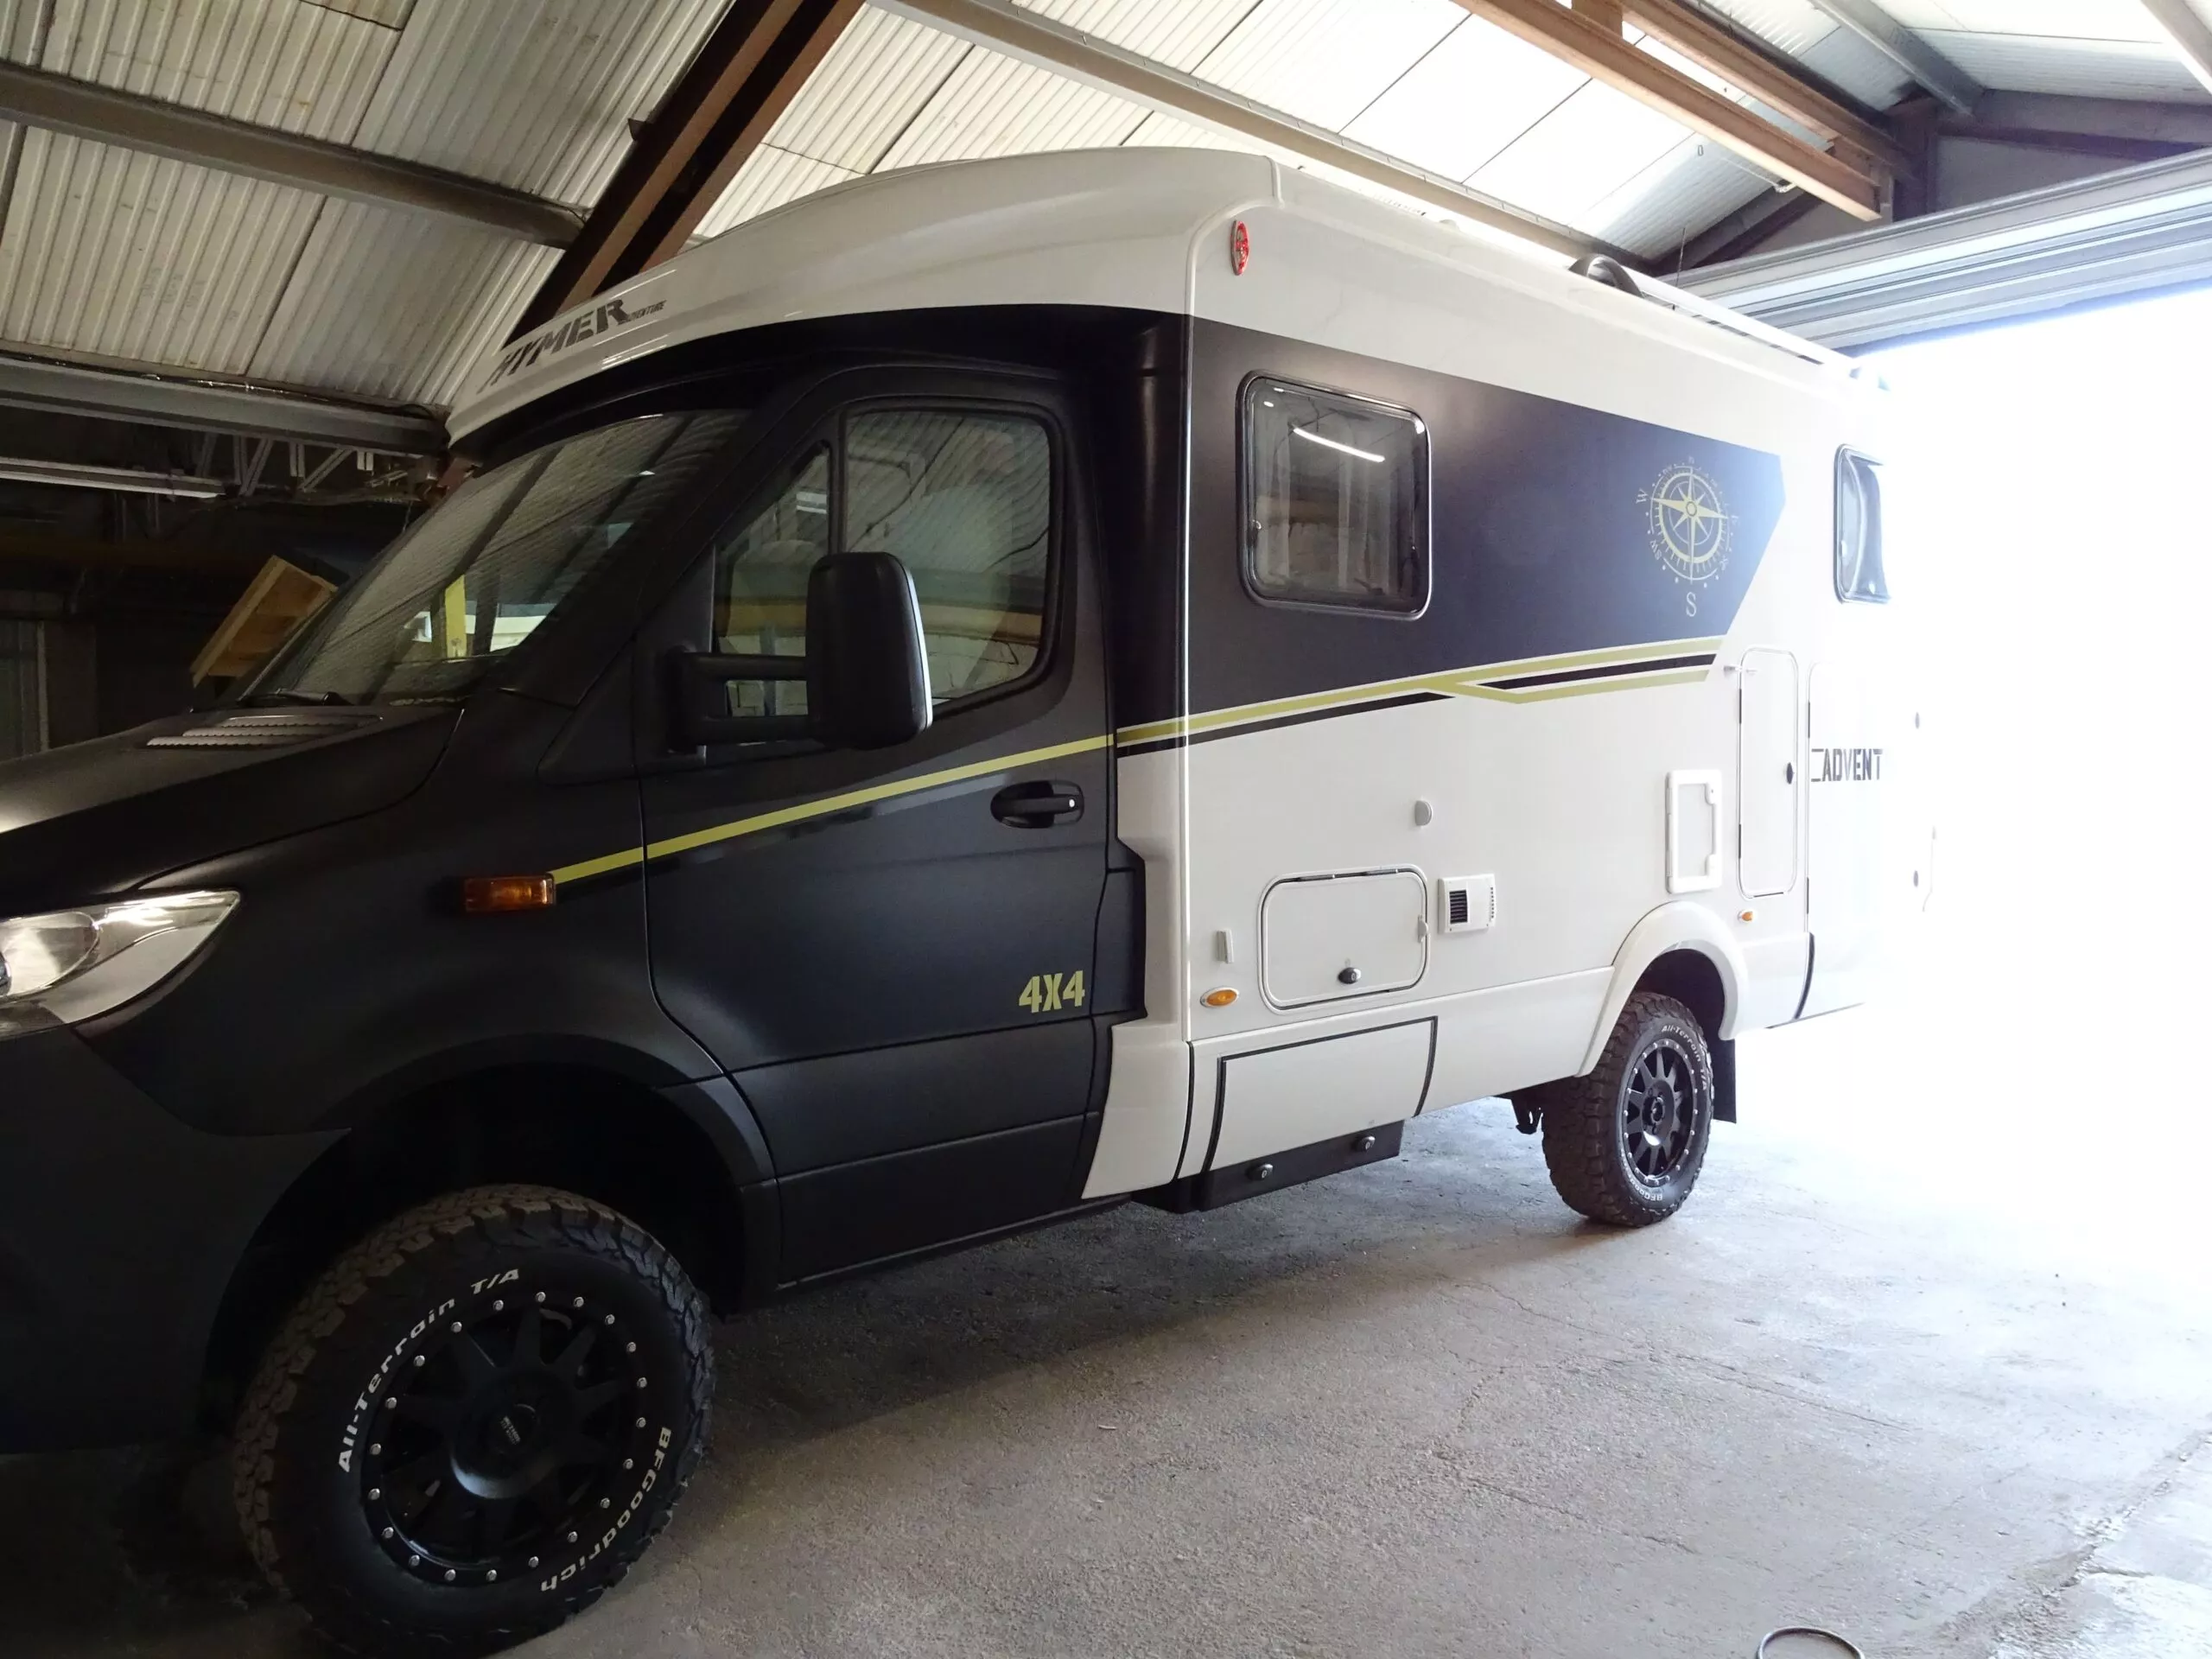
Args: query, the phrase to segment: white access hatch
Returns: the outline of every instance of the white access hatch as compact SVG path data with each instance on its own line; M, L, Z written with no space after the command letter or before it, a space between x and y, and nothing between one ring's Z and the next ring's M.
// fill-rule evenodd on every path
M1271 1005L1286 1007L1404 989L1420 982L1427 964L1428 882L1420 871L1399 868L1300 876L1276 881L1262 899L1262 988Z

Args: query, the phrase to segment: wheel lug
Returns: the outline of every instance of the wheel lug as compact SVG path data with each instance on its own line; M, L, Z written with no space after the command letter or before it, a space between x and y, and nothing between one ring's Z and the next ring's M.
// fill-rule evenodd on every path
M528 1558L527 1566L533 1570L538 1567L540 1561L540 1558L535 1554Z
M584 1299L579 1296L573 1299L572 1306L581 1310L584 1306Z
M638 1389L642 1389L647 1387L647 1381L646 1377L639 1376L635 1382Z
M567 1541L573 1544L578 1541L578 1533L571 1529L567 1535Z
M381 1495L379 1488L370 1488L367 1493L368 1500L373 1502L378 1500Z
M456 1320L450 1323L449 1329L454 1333L459 1333L462 1331L463 1327L461 1321Z
M542 1304L547 1300L546 1293L540 1292L536 1294L535 1300L537 1303Z
M416 1367L420 1368L426 1364L427 1356L418 1355L414 1357L413 1363Z
M626 1352L635 1353L637 1347L636 1342L632 1341L626 1344Z
M408 1565L410 1568L419 1566L421 1558L419 1554L410 1554L408 1558Z
M486 1571L486 1578L487 1582L495 1582L499 1576L496 1568Z
M445 1581L450 1583L454 1582L457 1577L457 1572L453 1569L448 1569L444 1574Z
M395 1529L390 1526L386 1526L380 1530L379 1535L381 1539L388 1541L395 1535Z
M385 1408L390 1409L396 1409L397 1402L396 1396L387 1396L384 1402Z
M382 1447L380 1443L372 1443L369 1449L370 1456L381 1456Z
M493 1307L495 1313L504 1311L504 1299L500 1299L494 1301Z
M626 1471L634 1468L634 1459L625 1459L622 1463L622 1468Z
M603 1323L611 1326L615 1323L614 1316L611 1313L604 1316Z
M642 1416L635 1419L635 1427L641 1429L646 1427L646 1420Z
M599 1507L604 1510L611 1508L611 1499L603 1497L598 1502Z

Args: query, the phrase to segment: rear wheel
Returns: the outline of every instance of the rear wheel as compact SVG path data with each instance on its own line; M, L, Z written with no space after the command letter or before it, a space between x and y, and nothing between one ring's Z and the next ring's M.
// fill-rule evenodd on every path
M1571 1207L1593 1220L1620 1226L1648 1225L1675 1212L1694 1188L1708 1143L1715 1092L1713 1066L1704 1033L1689 1009L1673 999L1646 991L1630 996L1596 1067L1589 1075L1548 1085L1541 1093L1542 1142L1554 1189Z
M552 1629L619 1580L666 1521L704 1448L714 1378L704 1303L673 1258L637 1225L595 1203L551 1189L505 1185L467 1191L423 1206L387 1224L343 1256L303 1298L264 1358L240 1414L233 1490L243 1531L261 1567L339 1645L367 1656L486 1652Z

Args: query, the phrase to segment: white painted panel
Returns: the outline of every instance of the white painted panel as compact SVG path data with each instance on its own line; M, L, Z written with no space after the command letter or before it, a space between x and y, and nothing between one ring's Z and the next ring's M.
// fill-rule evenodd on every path
M1420 982L1427 960L1427 879L1415 870L1396 870L1297 878L1274 883L1263 901L1262 921L1264 991L1270 1003L1287 1007L1404 989Z
M1758 649L1746 652L1740 668L1739 828L1739 880L1746 895L1759 897L1785 894L1796 885L1798 873L1799 729L1798 665L1794 654L1782 651Z
M1429 1071L1434 1023L1422 1020L1220 1060L1220 1131L1209 1168L1228 1167L1261 1155L1279 1152L1408 1118L1420 1110Z

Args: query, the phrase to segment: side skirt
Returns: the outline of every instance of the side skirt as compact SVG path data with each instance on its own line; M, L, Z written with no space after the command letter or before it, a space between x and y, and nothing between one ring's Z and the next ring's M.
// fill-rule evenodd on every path
M1139 1202L1177 1214L1208 1210L1398 1156L1401 1149L1403 1122L1395 1122L1259 1158L1232 1167L1204 1172L1133 1195Z

